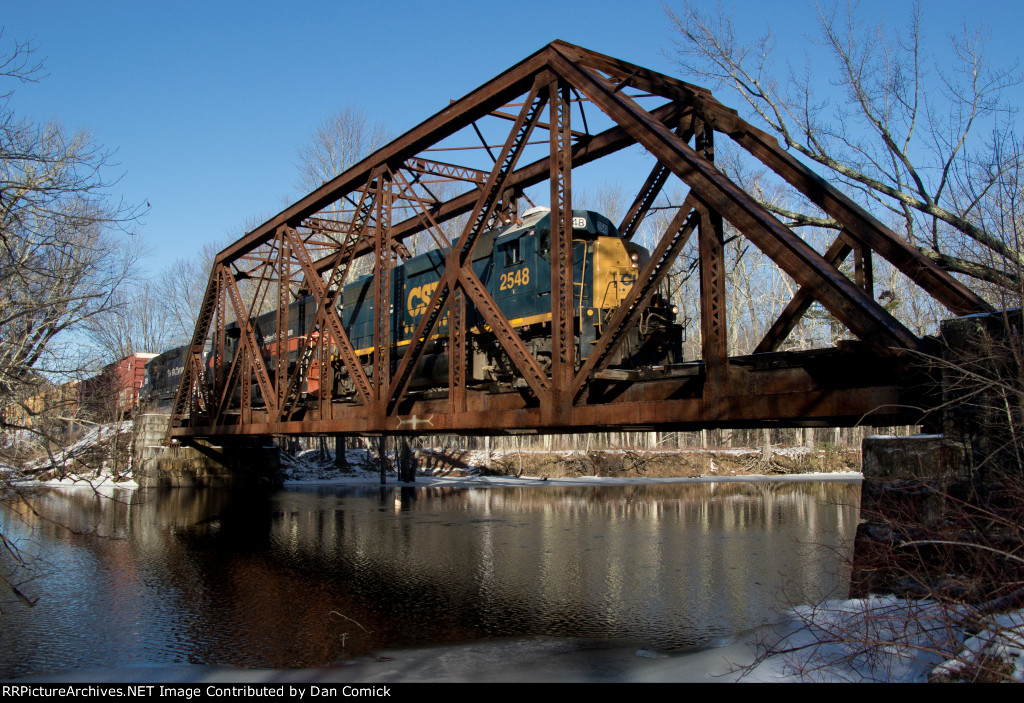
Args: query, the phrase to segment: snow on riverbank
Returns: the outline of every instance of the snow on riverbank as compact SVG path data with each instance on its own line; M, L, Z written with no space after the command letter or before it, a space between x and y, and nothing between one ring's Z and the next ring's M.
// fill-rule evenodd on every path
M1024 683L1024 609L981 617L968 607L925 600L915 601L884 595L864 599L834 600L819 604L799 606L786 612L783 622L759 633L756 660L742 673L743 681L860 682L992 681L1010 679Z
M783 683L810 682L922 682L948 671L966 671L976 652L1002 653L1015 681L1022 681L1021 637L1024 633L1024 614L1020 611L992 618L1004 625L997 638L982 632L966 640L953 629L944 643L947 630L927 631L941 619L937 612L918 626L907 626L906 615L927 611L929 605L887 597L833 602L790 610L784 622L719 640L711 648L675 655L660 654L646 649L582 649L575 641L546 638L487 640L448 647L380 651L330 667L311 669L263 670L194 665L84 670L24 678L21 682L77 682L274 683L324 683L525 682L719 683L742 682ZM937 644L963 653L952 661L929 649ZM864 633L882 638L870 643L856 636L861 621L872 624ZM835 636L842 631L855 637L841 641Z
M137 488L138 484L131 477L130 447L132 427L131 420L117 423L92 426L74 443L65 447L53 449L49 455L42 456L21 468L6 466L0 468L3 475L9 482L54 486L78 486L91 489L128 488Z
M596 475L596 467L583 455L581 462L590 472L575 471L569 476L560 476L552 470L532 474L528 471L516 477L516 452L501 453L493 452L488 459L483 451L456 452L425 449L418 457L420 465L416 479L417 484L443 483L447 485L536 485L549 482L559 485L575 485L649 483L672 482L684 480L719 481L809 480L860 480L861 472L847 470L824 473L805 471L765 474L758 471L759 465L752 464L748 470L717 470L714 457L723 455L740 456L760 456L760 450L746 449L713 450L671 450L643 452L644 457L689 455L711 457L703 473L692 472L693 462L687 463L687 472L676 474L618 467L614 475ZM282 452L281 463L286 485L305 484L324 484L379 483L379 466L376 454L364 449L350 449L346 451L346 468L339 468L334 465L333 451L312 449L293 454ZM546 462L528 461L527 465L552 467L561 462L573 462L573 452L523 452L522 453L549 458ZM389 452L387 482L396 482L395 453ZM793 448L776 451L779 456L793 457L808 454L810 450ZM602 452L606 454L627 453L623 450Z

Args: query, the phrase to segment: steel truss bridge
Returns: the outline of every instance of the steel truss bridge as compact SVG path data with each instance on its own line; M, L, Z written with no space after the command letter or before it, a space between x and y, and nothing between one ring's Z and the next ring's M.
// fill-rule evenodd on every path
M557 40L455 102L337 176L225 249L216 257L173 408L170 435L174 439L236 435L557 432L611 429L916 423L936 401L924 355L930 343L912 332L882 307L874 295L873 264L880 256L955 315L992 311L984 301L752 125L715 99L709 90ZM572 179L574 170L638 144L654 161L618 228L626 238L634 237L672 176L688 188L685 198L671 210L637 281L585 359L576 358L573 302ZM551 224L550 365L540 365L472 269L473 250L481 233L514 217L527 188L550 191ZM610 359L694 238L700 286L700 359L658 368L612 369ZM725 221L795 282L796 292L756 347L741 355L728 355ZM727 177L714 163L716 140L729 139L813 203L841 228L825 251L817 251ZM408 346L391 348L391 301L389 270L409 254L416 236L447 252L442 273ZM472 308L484 318L522 381L504 393L467 385L467 311ZM357 262L372 262L375 321L372 353L355 349L340 320L337 297ZM845 327L851 338L828 350L781 351L787 337L815 301ZM448 323L448 385L428 393L409 390L414 369L442 319ZM300 363L287 366L287 305L305 294L317 302L311 333L299 340ZM333 397L328 383L312 396L299 391L313 369L325 380L332 360L345 369L356 391L343 398ZM276 353L262 354L255 317L276 307L278 332L270 342ZM238 350L226 357L225 330L232 320L240 321Z

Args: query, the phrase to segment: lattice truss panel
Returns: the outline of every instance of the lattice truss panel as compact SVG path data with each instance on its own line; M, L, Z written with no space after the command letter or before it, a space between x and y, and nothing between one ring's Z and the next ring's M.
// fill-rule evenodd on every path
M404 134L246 235L217 256L173 410L172 436L404 432L486 432L664 426L684 427L849 422L881 406L905 404L908 391L893 374L849 374L850 367L884 365L905 370L907 356L926 344L878 304L872 290L872 258L880 256L956 315L989 310L986 303L718 100L708 90L562 42L554 42ZM653 166L643 182L622 185L636 194L617 227L626 239L635 237L671 179L683 188L633 285L585 355L578 344L579 322L573 299L572 176L580 168L635 145L653 157ZM473 255L482 233L512 221L533 203L551 206L550 358L540 359L505 315L473 269ZM700 359L657 369L614 369L611 361L688 246L698 258ZM764 254L793 281L797 292L759 344L741 357L728 355L724 234L728 226ZM843 227L829 248L819 253L728 178L714 163L715 140L731 140ZM392 309L392 267L430 248L445 251L440 281L420 302L424 309L408 344L391 346ZM806 358L778 351L788 334L816 301L859 341L845 349ZM466 327L472 312L501 348L520 383L503 393L466 383L472 330ZM364 275L373 275L373 347L357 349L342 324L343 287ZM427 393L410 391L410 382L430 340L447 337L448 383ZM310 295L314 302L304 334L289 334L288 306ZM327 379L343 373L349 391L337 395ZM852 278L839 269L852 253L855 265ZM258 318L275 315L274 335ZM314 393L310 379L322 380Z

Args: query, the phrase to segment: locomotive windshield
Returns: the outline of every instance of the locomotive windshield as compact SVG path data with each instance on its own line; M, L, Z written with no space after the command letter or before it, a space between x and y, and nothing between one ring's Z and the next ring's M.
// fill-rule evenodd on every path
M572 219L573 237L580 239L592 239L599 236L619 236L616 226L610 220L599 213L587 210L573 210ZM501 231L500 235L503 239L514 233L525 230L534 230L538 232L550 232L550 209L546 207L538 207L527 210L516 224Z

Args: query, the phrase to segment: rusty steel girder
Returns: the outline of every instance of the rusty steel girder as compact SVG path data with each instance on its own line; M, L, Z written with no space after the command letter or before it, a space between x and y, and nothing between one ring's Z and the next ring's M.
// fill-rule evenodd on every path
M927 351L927 344L886 311L873 297L873 256L881 257L957 315L991 310L985 302L760 131L698 86L557 40L473 91L299 200L217 254L173 407L170 437L179 439L220 435L557 432L617 428L680 428L918 422L908 407L928 408L927 373L914 367L911 353ZM655 160L618 227L624 239L633 239L671 177L689 189L592 346L582 348L573 271L573 170L638 144ZM549 352L527 343L472 267L480 234L515 218L525 189L545 185L550 198L551 303L538 322L548 333ZM699 264L701 359L666 365L627 369L612 362L695 233ZM726 225L760 250L799 287L758 345L746 355L729 356L724 242ZM714 166L715 140L730 139L843 227L831 248L820 254ZM443 253L438 283L421 297L422 313L405 343L393 345L393 286L393 268L424 246ZM779 352L781 345L813 302L819 303L856 338L838 348L805 352ZM358 270L372 274L373 344L357 350L342 320L343 291ZM483 388L467 384L467 369L482 328L507 360L516 381L505 387ZM432 389L412 389L411 381L436 340L443 340L447 381ZM310 317L295 331L288 310L298 300L312 301ZM260 330L273 310L273 342ZM853 253L853 278L839 267ZM482 324L468 328L470 311ZM459 157L434 158L442 149Z

